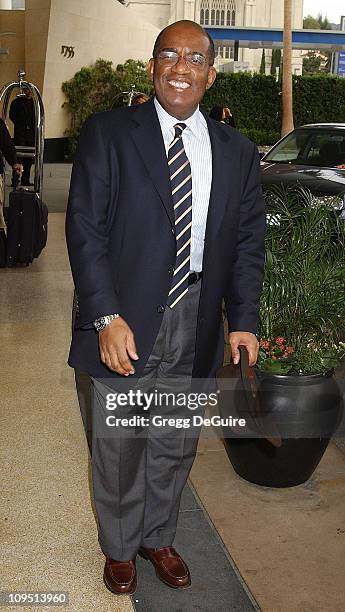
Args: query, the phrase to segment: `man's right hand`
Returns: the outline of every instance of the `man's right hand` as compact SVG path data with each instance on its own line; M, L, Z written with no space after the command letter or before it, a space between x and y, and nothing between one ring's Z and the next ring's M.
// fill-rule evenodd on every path
M129 358L135 360L139 359L136 350L134 335L132 331L126 322L121 316L109 323L103 330L99 332L99 344L101 359L104 364L110 369L119 374L126 376L134 374L135 370Z
M13 168L17 174L19 174L23 173L23 165L18 163L17 163L13 165Z

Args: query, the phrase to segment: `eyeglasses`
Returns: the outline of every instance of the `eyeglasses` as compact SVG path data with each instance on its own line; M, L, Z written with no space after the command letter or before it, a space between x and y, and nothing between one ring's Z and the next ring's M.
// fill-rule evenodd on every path
M206 61L206 57L199 53L195 52L187 54L183 56L174 51L167 50L163 50L158 53L157 58L159 62L163 64L172 66L178 63L179 59L183 57L187 64L194 67L201 67L205 65Z

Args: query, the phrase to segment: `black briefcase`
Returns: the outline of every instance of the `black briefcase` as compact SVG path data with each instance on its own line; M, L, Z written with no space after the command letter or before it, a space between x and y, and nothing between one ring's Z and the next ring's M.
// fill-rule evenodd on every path
M47 241L48 215L48 211L47 207L41 200L36 192L24 190L10 192L7 226L7 265L11 266L16 263L23 263L30 264L34 258L38 257L45 246Z
M258 390L258 384L255 372L255 368L249 367L249 359L247 350L244 346L240 346L240 361L238 365L231 363L220 368L216 374L219 392L218 403L221 416L226 418L230 415L239 419L245 419L246 423L246 428L243 433L238 425L232 426L223 433L225 439L230 430L236 435L243 435L243 439L249 433L250 438L256 437L265 439L276 448L282 446L282 440L275 424L270 414L266 412L265 407L260 404Z

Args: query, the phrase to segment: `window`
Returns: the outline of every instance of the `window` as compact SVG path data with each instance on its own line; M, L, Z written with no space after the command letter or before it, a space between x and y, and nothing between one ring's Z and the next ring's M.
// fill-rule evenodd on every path
M325 167L335 167L345 164L345 130L333 131L322 129L318 130L314 128L310 130L304 129L299 129L290 134L279 144L274 149L265 159L265 161L279 163L291 163L301 165Z
M203 25L235 26L236 22L237 0L201 0L200 11L200 24Z
M201 0L200 11L200 24L204 26L235 26L236 20L237 0ZM234 56L234 51L233 47L218 47L218 55L226 59L232 59Z

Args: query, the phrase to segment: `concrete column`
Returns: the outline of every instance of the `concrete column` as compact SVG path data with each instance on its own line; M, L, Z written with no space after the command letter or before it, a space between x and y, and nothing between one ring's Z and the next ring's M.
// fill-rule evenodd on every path
M183 19L185 19L193 21L194 19L194 0L184 0L184 15Z
M195 0L193 4L194 4L193 15L192 20L197 21L195 22L200 23L200 4L201 4L200 0Z
M184 0L176 0L176 13L175 20L182 20L185 18L184 15L184 9L185 7Z
M0 9L12 10L12 0L0 0Z
M176 0L171 0L170 5L170 14L168 22L168 24L174 23L176 20L175 15L176 17Z
M256 0L246 0L245 7L245 21L244 25L248 27L255 25L256 9Z

